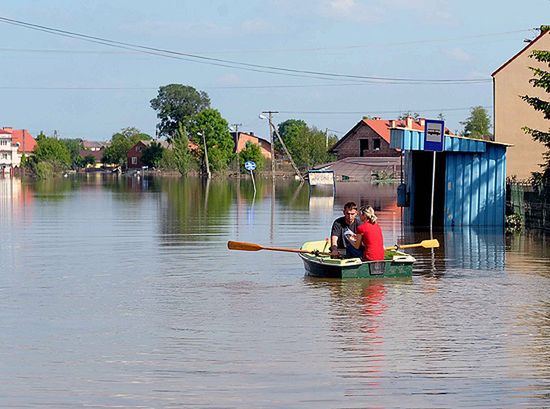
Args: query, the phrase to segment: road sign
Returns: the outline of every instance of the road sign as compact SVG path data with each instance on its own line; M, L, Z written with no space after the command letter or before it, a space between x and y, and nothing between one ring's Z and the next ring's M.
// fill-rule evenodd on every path
M256 165L255 162L251 161L249 161L245 162L245 166L244 164L246 170L252 171L256 169Z
M443 151L444 145L444 121L440 120L425 120L424 143L424 150L429 151Z

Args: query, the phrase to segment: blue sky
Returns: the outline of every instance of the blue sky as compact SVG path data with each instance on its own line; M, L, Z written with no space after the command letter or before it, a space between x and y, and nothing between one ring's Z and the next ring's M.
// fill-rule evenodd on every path
M190 85L209 94L212 104L229 122L243 124L239 129L267 137L268 125L257 115L264 110L280 111L273 119L278 123L290 118L304 119L311 126L335 131L340 137L366 115L391 119L406 111L416 112L429 119L443 113L448 128L459 131L472 106L482 105L492 114L492 92L491 73L525 46L524 39L535 37L539 33L531 29L550 23L541 19L550 16L550 0L513 1L379 0L299 0L233 1L159 0L155 2L135 0L50 0L46 1L2 0L0 17L59 30L168 51L161 56L89 42L0 22L0 91L0 126L29 129L35 135L41 130L51 136L55 130L60 137L105 140L120 129L132 126L154 136L157 118L148 101L155 97L160 86L175 83ZM173 52L211 58L219 61L183 57ZM236 68L234 62L256 65Z

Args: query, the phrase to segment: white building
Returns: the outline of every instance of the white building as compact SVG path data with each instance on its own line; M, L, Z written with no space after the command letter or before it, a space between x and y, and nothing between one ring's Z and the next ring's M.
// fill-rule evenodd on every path
M12 174L14 168L20 166L21 160L21 155L18 151L18 145L13 143L12 137L12 133L6 130L0 129L0 176L8 176Z

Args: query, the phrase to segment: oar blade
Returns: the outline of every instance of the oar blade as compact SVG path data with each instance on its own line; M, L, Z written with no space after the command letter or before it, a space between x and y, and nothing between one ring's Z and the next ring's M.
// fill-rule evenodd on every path
M427 248L435 248L439 247L439 243L437 239L432 239L430 240L424 240L420 243L422 247Z
M263 249L263 247L257 244L253 243L244 242L228 241L227 244L228 249L232 250L251 251L258 251Z

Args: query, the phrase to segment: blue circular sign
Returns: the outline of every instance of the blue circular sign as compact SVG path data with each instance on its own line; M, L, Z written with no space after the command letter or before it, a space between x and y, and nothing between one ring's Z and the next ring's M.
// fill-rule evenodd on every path
M255 162L251 161L249 161L245 162L245 166L244 164L246 170L252 171L256 169L256 165Z

